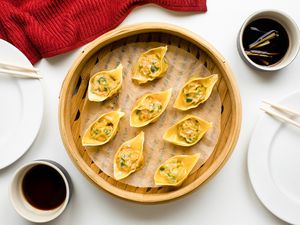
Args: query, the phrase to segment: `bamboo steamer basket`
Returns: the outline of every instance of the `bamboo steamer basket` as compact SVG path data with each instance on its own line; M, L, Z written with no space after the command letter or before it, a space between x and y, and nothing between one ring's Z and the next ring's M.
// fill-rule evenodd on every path
M238 139L241 123L241 102L239 92L233 74L224 58L207 42L193 33L182 28L173 25L161 23L144 23L116 29L109 32L101 36L87 46L79 55L71 67L62 85L59 103L59 123L61 136L66 150L73 162L82 173L90 180L99 187L112 194L121 198L137 202L146 203L157 203L175 199L192 191L209 179L219 171L228 159L234 148ZM98 60L99 53L109 51L119 46L134 42L155 42L177 46L195 55L211 73L215 73L219 74L219 79L216 86L222 102L221 127L220 137L212 154L203 166L188 176L183 185L177 188L172 187L140 188L124 184L107 175L97 167L86 152L85 148L81 145L80 128L81 119L80 115L86 95L88 84L90 71Z

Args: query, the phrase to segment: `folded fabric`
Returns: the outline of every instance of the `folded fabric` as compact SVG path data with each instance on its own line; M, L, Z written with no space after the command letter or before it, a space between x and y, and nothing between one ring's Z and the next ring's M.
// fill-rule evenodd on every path
M0 0L0 38L6 40L14 45L22 51L29 59L33 64L42 58L54 56L74 49L93 40L102 34L116 27L122 22L132 9L138 6L149 3L153 3L165 8L178 11L195 11L206 12L206 0Z

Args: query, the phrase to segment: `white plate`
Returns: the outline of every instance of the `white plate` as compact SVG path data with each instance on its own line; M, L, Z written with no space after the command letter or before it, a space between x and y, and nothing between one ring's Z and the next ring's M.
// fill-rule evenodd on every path
M14 78L0 76L0 156L0 169L1 169L11 164L21 157L29 148L33 142L39 130L43 113L43 100L41 84L39 80ZM33 67L29 61L17 48L5 41L0 39L0 62L4 62L28 67Z
M248 154L248 170L251 182L256 193L261 201L274 215L287 222L293 224L300 224L300 129L288 124L284 124L265 113L259 121L253 134L250 142ZM279 103L290 108L300 111L300 91L283 98ZM299 117L296 121L300 121Z

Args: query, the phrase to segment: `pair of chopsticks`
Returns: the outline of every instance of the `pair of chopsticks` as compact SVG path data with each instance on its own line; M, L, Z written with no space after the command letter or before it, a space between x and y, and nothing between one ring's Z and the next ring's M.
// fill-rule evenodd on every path
M280 105L271 103L266 101L261 101L265 104L269 106L270 107L262 106L261 105L260 109L273 116L285 122L293 125L299 128L300 128L300 123L293 120L292 118L295 117L300 117L300 112L290 109Z
M15 77L24 78L33 78L40 79L43 77L39 74L39 70L36 68L31 68L23 67L19 66L0 62L0 74L5 75L11 75Z

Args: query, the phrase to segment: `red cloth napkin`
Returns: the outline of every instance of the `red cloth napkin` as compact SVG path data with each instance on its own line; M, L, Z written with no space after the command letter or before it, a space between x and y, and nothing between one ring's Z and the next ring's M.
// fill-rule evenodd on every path
M33 64L44 57L50 57L67 52L93 40L102 34L114 28L120 24L134 7L149 3L154 3L171 10L182 11L206 11L206 0L0 0L0 38L6 40L14 45L22 51L29 59Z

